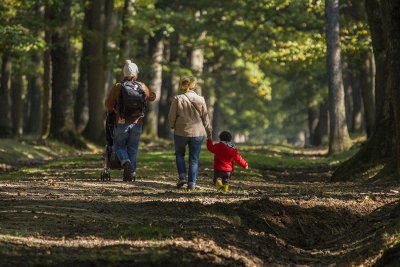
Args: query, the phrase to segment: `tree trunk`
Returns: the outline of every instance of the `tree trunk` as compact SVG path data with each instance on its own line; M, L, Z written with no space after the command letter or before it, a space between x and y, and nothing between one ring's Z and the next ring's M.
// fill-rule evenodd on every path
M211 123L213 122L214 108L215 103L216 99L216 89L217 91L215 80L219 80L217 79L212 79L212 81L203 89L203 93L207 105L207 109L209 117ZM218 77L220 74L221 68L223 65L223 61L224 57L223 57L222 53L220 54L215 56L213 61L208 61L208 64L207 69L209 74L213 77Z
M117 46L116 42L112 39L109 39L110 33L118 31L118 20L116 12L114 12L114 0L105 0L105 22L103 44L103 51L104 73L104 77L105 77L103 86L105 95L108 95L109 89L113 87L114 83L115 74L113 68L115 66L116 60L114 56L110 56L110 52L112 48Z
M206 31L203 31L199 37L198 37L196 42L195 47L192 51L191 56L191 67L193 74L196 78L197 80L196 91L200 96L202 93L202 80L203 66L204 58L202 44L206 36Z
M46 50L43 55L43 65L44 69L43 76L43 85L42 106L41 129L41 138L46 139L49 133L50 128L51 112L52 87L51 83L52 77L51 55L49 50ZM49 47L51 43L51 34L46 30L45 37L45 41ZM46 13L48 13L47 8L46 9Z
M76 126L78 132L82 132L84 129L88 121L88 85L87 81L88 77L87 72L87 60L86 62L87 53L86 42L83 42L82 55L80 60L79 73L79 78L78 85L75 96L74 111L74 122Z
M393 145L392 140L393 140L392 109L390 101L391 93L387 86L388 75L386 47L382 22L382 13L380 3L374 0L366 0L366 9L368 17L368 20L371 31L371 37L376 68L375 79L375 123L372 134L369 138L365 148L356 155L362 158L362 162L366 163L391 157L391 149Z
M313 106L308 108L308 120L309 138L309 144L311 145L315 145L315 139L316 129L318 125L318 107Z
M86 40L88 48L87 66L88 70L88 97L89 119L83 134L86 138L97 143L104 143L104 94L104 62L103 58L104 54L104 45L105 9L105 0L92 0L87 12L89 12L89 27L90 31L89 34L84 36Z
M369 53L364 57L364 62L362 70L361 79L361 91L363 103L365 118L367 137L371 136L373 128L375 121L375 112L374 79L373 62L371 53Z
M329 154L332 154L345 151L350 147L351 143L346 123L344 101L344 92L341 65L341 53L339 37L339 0L326 0L325 6L326 14L326 29L327 51L327 57L328 75L329 79L328 83L329 91L329 106L330 124L329 147Z
M208 84L207 83L207 87L203 88L202 91L207 107L207 109L210 121L211 122L213 121L214 109L215 102L216 100L216 96L215 92L216 88L214 87L215 83L213 83L213 85L212 85ZM209 73L213 73L213 69L212 71L209 67Z
M214 140L218 140L219 133L223 131L224 127L223 121L223 117L221 112L221 108L219 103L218 100L218 96L214 104L214 108L212 126L213 130L212 135L212 139Z
M382 1L383 11L383 16L382 16L387 55L388 71L388 85L391 95L391 101L393 110L394 122L394 136L395 138L394 155L396 159L395 164L397 171L397 175L400 176L400 100L400 60L399 62L400 54L400 1L384 0Z
M28 77L27 96L25 109L29 108L28 116L24 122L25 132L30 133L36 134L40 134L41 127L42 95L41 89L42 83L42 79L40 71L41 63L41 52L37 50L33 50L31 53L31 58L33 65L38 67L31 69ZM41 19L44 15L43 3L37 2L34 7L35 19ZM34 34L37 39L44 40L40 37L40 33L34 30Z
M163 71L162 78L162 88L160 98L159 110L158 125L158 137L166 139L170 137L169 130L168 115L167 117L169 110L169 101L168 97L169 93L172 89L171 74L170 72Z
M340 165L333 174L332 180L344 180L353 175L355 167L359 167L365 165L370 167L374 164L381 164L381 162L392 158L393 138L393 114L391 100L391 93L387 84L388 77L387 74L389 72L386 61L386 47L383 33L382 14L380 3L374 0L366 0L366 9L371 32L371 36L375 60L376 64L375 87L376 118L372 134L368 139L365 145L361 147L360 151L350 159Z
M11 99L12 97L11 113L12 125L13 135L22 135L23 133L23 103L22 99L23 91L23 78L21 74L19 73L15 73L15 71L12 78L11 89Z
M125 0L124 7L121 20L122 24L120 41L119 48L119 54L118 67L119 71L117 72L116 77L117 81L122 81L123 77L123 74L122 69L124 65L126 59L129 59L130 53L131 42L130 41L130 37L132 30L132 28L130 24L128 19L132 14L134 10L133 3L134 5L135 0Z
M67 27L69 26L70 18L71 0L65 0L62 7L53 7L50 15L54 21L59 21L60 23L57 31L52 34L52 50L51 48L52 70L52 100L51 115L50 136L67 141L68 132L73 130L72 119L72 99L71 76L71 65L70 38Z
M349 131L349 132L353 132L353 124L354 120L353 113L353 92L352 83L354 78L352 73L349 70L348 63L344 64L343 73L343 80L345 96L345 105L346 117L346 121Z
M352 93L353 107L353 111L351 115L353 117L352 122L352 126L351 128L353 133L360 133L362 130L362 122L363 118L362 109L362 102L361 85L362 87L361 80L361 76L362 75L358 74L357 75L352 77ZM363 72L362 68L360 71Z
M78 86L76 92L74 106L74 122L77 128L78 132L82 132L87 124L88 120L88 58L87 60L89 52L88 49L88 38L86 37L89 33L90 17L90 6L86 6L85 10L82 33L83 38L82 43L82 49L79 68L79 75Z
M314 141L314 145L317 146L323 145L328 143L329 141L329 113L327 100L324 101L324 102L320 104L319 111L319 115L318 122L317 126L315 130Z
M11 117L10 107L11 105L11 98L10 94L11 88L11 81L12 63L11 58L7 53L3 53L2 58L1 78L0 91L0 137L6 137L10 136L12 132Z
M159 33L158 36L154 40L154 50L152 55L153 61L152 67L153 75L149 88L152 91L156 94L156 101L150 102L148 106L149 110L147 113L145 132L151 136L157 137L158 131L158 127L159 107L161 91L162 81L162 69L163 57L164 43L162 38Z
M375 108L376 116L377 120L384 107L386 103L385 99L385 95L386 79L387 79L386 72L386 65L387 67L386 58L385 42L384 40L382 24L382 16L379 2L374 0L366 0L366 9L368 17L368 21L371 31L371 38L376 72L375 73Z
M165 58L168 59L170 70L171 71L163 73L162 93L160 97L160 105L159 126L158 133L159 137L166 138L172 138L173 132L170 128L168 120L168 114L172 98L178 93L179 82L180 80L178 69L179 71L179 34L174 32L171 36Z
M27 132L36 134L40 133L41 125L41 100L42 102L41 87L42 83L39 71L35 71L35 73L29 77L28 86L28 93L29 99L28 99L30 111L29 109L29 115L27 123ZM40 53L37 51L33 51L32 57L32 61L36 66L40 66Z

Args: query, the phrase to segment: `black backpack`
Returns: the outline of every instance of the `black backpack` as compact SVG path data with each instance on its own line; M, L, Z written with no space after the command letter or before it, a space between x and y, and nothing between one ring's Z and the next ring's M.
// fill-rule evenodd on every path
M140 83L133 81L123 81L121 89L119 99L119 112L121 118L128 118L135 119L140 117L144 117L144 112L146 108L146 95L144 90Z

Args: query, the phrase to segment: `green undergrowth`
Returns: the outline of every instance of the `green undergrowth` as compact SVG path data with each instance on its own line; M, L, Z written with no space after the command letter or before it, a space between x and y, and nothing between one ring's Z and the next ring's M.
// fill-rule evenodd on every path
M400 177L396 176L396 170L394 162L389 159L379 159L371 160L365 163L361 160L359 160L359 153L354 157L350 158L346 161L338 168L337 168L332 177L332 181L350 181L362 183L380 184L387 183L400 183Z
M49 160L56 158L61 158L75 155L81 152L74 147L58 141L49 139L44 140L40 140L35 137L25 136L20 138L4 139L5 138L0 139L0 163L12 166L15 165L21 165L26 164L32 161Z
M49 174L43 170L51 168L56 169L67 166L76 166L88 163L86 161L93 161L95 157L97 160L101 157L92 153L99 153L100 148L88 142L86 149L81 149L71 146L59 141L51 139L42 140L34 136L24 136L16 138L0 139L0 174L4 173L0 176L0 180L7 180L45 177Z
M12 162L16 159L22 160L20 161L39 158L43 160L45 164L32 166L28 164L19 166L18 170L2 175L0 179L7 179L12 180L16 179L43 178L52 177L56 171L58 177L86 179L98 179L105 163L102 155L105 149L97 147L85 153L67 145L51 140L45 145L37 144L35 140L7 139L0 139L1 152L0 157L1 162ZM326 156L326 149L298 148L288 146L270 145L255 145L237 144L238 149L243 158L249 163L249 169L245 170L235 163L234 172L234 178L246 181L264 181L262 173L265 167L274 167L287 168L335 165L347 159L359 150L354 149L332 156ZM141 178L158 178L162 179L176 175L176 166L172 140L153 140L143 138L140 142L137 165L137 175ZM205 176L212 180L213 172L213 154L209 152L204 144L200 153L199 166L199 177ZM120 176L119 171L113 170L112 176ZM48 159L54 159L47 162Z
M303 148L301 149L293 147L272 146L238 146L240 154L248 161L255 165L260 166L291 167L300 167L314 165L331 165L340 163L354 155L359 150L356 148L341 153L330 156L326 156L326 151L317 151L312 148Z
M134 224L121 224L117 223L107 228L110 228L105 231L105 235L108 235L113 238L117 238L121 241L128 240L144 240L161 241L174 238L174 230L170 225L164 224L152 224L154 223L142 224L138 223ZM177 235L180 233L175 233Z

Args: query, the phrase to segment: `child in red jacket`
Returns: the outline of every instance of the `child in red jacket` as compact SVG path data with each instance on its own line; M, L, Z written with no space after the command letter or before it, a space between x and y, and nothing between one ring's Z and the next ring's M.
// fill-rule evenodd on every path
M219 136L220 142L214 145L211 139L207 139L207 149L214 154L214 177L213 182L218 188L220 190L227 192L229 187L230 178L232 174L233 170L233 161L234 161L241 166L246 169L248 169L248 163L242 158L234 144L230 142L232 138L231 134L226 131L222 131Z

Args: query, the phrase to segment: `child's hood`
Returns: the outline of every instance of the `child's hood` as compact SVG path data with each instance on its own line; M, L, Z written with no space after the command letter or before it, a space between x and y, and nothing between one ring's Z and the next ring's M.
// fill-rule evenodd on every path
M228 147L232 149L236 149L236 147L234 143L226 141L221 141L220 143L224 144Z

